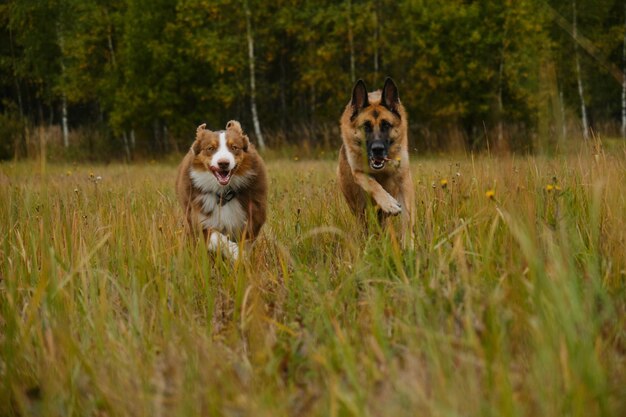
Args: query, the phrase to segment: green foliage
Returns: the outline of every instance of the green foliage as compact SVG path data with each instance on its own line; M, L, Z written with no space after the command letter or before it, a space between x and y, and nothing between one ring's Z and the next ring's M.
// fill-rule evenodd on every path
M384 77L391 74L399 84L402 100L409 111L413 139L418 149L438 148L451 140L433 139L441 129L460 133L464 147L482 149L501 126L508 129L507 141L510 149L531 149L537 132L549 144L565 122L555 115L563 113L563 103L569 120L577 120L578 102L571 32L572 0L436 1L347 0L342 2L290 0L267 2L249 1L255 47L256 95L262 128L294 143L302 142L302 128L336 129L336 121L348 99L354 78L363 78L372 89L379 88ZM229 119L238 118L251 132L250 87L245 19L242 0L107 0L11 1L0 7L3 46L0 51L2 111L16 107L35 125L59 124L62 96L69 101L70 124L73 128L97 125L115 142L136 133L138 143L155 153L186 148L196 126L204 121L217 130ZM625 15L620 0L578 0L578 32L585 41L581 45L582 74L593 127L598 131L618 120L620 108L619 85Z

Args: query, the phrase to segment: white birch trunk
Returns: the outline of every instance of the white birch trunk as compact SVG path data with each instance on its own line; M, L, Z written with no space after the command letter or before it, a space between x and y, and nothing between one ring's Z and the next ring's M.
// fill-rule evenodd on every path
M116 69L116 59L115 52L113 44L112 35L112 29L110 25L109 24L107 38L108 44L108 48L111 55L111 63L114 70Z
M251 21L251 13L247 0L243 0L244 11L246 19L247 40L248 46L249 69L250 75L250 86L251 90L250 94L251 106L251 110L254 128L260 150L265 150L265 142L262 134L257 110L256 101L255 68L254 40Z
M124 131L122 135L123 142L126 158L127 162L130 162L131 160L131 155L129 146L128 137L126 131Z
M67 148L69 147L69 138L68 119L67 100L64 92L62 95L62 130L64 147ZM62 64L62 68L64 67Z
M585 140L589 139L589 128L587 116L586 111L586 106L584 96L584 90L582 81L580 61L578 51L577 26L577 19L576 0L573 0L573 32L574 46L575 64L577 77L578 91L581 103L581 115L583 127L583 136Z
M67 96L64 90L62 93L62 129L63 143L65 148L69 148L69 138L68 119L67 100ZM61 78L63 81L65 72L64 57L64 39L60 29L60 24L57 24L57 33L60 51L61 53L60 61L61 71Z

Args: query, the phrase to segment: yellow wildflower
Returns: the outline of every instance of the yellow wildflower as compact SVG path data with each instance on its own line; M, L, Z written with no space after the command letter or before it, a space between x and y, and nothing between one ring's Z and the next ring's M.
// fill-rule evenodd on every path
M495 190L491 189L485 192L485 196L488 198L493 200L495 197Z
M549 185L546 185L545 189L548 193L549 192L553 191L555 187L551 184L547 184Z
M441 188L445 189L446 188L448 183L447 179L441 179L440 182Z

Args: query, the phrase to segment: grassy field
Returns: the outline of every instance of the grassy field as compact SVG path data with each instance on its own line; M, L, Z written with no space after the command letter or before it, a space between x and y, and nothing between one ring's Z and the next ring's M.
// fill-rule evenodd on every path
M393 229L366 237L350 214L336 187L334 161L270 160L269 219L253 252L235 265L206 254L202 244L191 244L183 233L181 215L174 193L175 165L162 164L93 166L89 165L0 164L0 415L74 416L626 416L626 153L623 147L610 154L587 152L568 157L460 158L412 159L417 198L416 248L402 252Z

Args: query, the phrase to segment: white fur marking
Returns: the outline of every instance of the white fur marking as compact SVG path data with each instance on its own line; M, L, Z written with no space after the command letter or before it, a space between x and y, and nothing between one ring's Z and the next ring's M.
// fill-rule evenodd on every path
M238 245L234 242L230 241L226 236L216 231L212 231L209 238L208 247L210 251L216 252L220 250L232 259L237 261L239 254L239 249Z
M194 202L199 205L203 213L209 213L213 211L216 207L218 198L216 194L210 193L212 194L204 194L204 193L197 196Z
M252 171L248 171L241 175L233 175L229 183L230 187L234 190L239 190L244 188L248 186L252 179L256 176L256 172Z
M236 163L234 156L227 146L226 139L226 132L222 131L219 135L219 144L217 152L213 156L211 160L211 166L218 169L218 162L223 162L227 161L229 164L228 170L234 169Z
M190 169L190 177L193 183L197 188L203 192L208 193L214 193L221 189L222 187L218 182L213 173L209 171L201 171Z
M201 224L204 229L213 229L235 238L239 238L243 231L247 218L247 214L237 199L234 199L223 206L216 205L216 200L212 203L216 206L210 217L203 213L198 213L199 219ZM205 201L204 204L212 204Z

